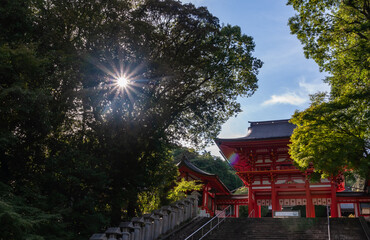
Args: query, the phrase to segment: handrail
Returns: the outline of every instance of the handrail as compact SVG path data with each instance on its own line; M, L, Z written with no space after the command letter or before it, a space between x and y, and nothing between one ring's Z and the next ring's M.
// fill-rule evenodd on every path
M255 209L252 209L252 210L248 216L248 218L250 218L252 213L256 212L255 211Z
M327 206L327 217L328 231L328 240L331 240L330 227L330 223L329 212L329 208L327 204L326 208Z
M200 238L196 238L199 240L203 239L208 234L228 217L230 217L231 213L231 205L227 206L222 212L219 213L211 219L206 223L199 228L186 238L183 240L194 239L195 234L197 234L200 230L201 236L200 234ZM209 223L210 225L210 229L204 234L203 235L203 230ZM213 219L214 221L217 217L217 225L216 223L213 227ZM220 215L221 215L223 214L222 220L220 222Z
M359 219L361 225L363 230L364 230L366 236L368 240L370 240L370 230L366 222L365 221L363 216L360 216Z

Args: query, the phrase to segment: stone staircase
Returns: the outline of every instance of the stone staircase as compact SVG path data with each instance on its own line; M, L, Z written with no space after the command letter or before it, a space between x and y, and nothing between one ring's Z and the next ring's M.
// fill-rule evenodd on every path
M331 239L340 240L360 240L364 239L367 240L367 238L358 218L332 218L334 219L330 219L331 223Z
M294 218L287 219L259 218L229 218L220 226L218 230L214 231L211 235L206 237L207 240L221 240L238 239L242 240L246 239L251 240L265 240L269 239L280 240L309 240L313 239L320 240L328 240L327 218ZM367 240L363 230L358 219L350 219L331 219L331 239L334 240Z
M163 240L179 240L184 239L202 226L208 221L211 219L207 217L199 217L195 219L194 219L180 227L174 231L158 239Z

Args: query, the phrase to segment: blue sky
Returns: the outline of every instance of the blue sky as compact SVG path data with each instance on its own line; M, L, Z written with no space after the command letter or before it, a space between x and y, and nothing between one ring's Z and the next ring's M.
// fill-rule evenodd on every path
M290 30L287 24L289 18L293 16L295 13L291 6L286 6L286 1L278 0L183 0L184 4L190 2L198 6L206 6L211 13L220 19L220 23L240 26L243 33L254 38L256 46L253 55L262 60L264 64L258 76L259 82L259 87L255 94L248 98L240 98L237 100L241 103L243 112L239 114L236 118L229 119L222 127L222 131L218 137L223 138L231 138L245 136L249 125L248 121L263 121L270 120L287 119L291 117L295 110L303 110L309 106L309 95L318 91L328 91L329 87L322 81L325 77L325 73L321 73L315 62L304 57L303 48L296 36L290 34ZM217 147L214 145L205 149L215 155L220 156Z

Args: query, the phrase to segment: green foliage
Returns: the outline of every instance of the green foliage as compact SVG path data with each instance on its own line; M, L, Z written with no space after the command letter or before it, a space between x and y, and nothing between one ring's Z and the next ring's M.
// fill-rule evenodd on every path
M246 205L242 205L244 206L239 206L239 217L242 218L247 218L249 216L248 211L248 206Z
M289 0L287 4L292 5L298 14L290 19L289 23L292 33L297 35L298 39L302 42L306 56L314 59L323 70L331 74L327 79L332 88L332 95L337 96L348 92L352 93L360 89L368 88L370 83L369 77L370 53L370 45L369 41L370 33L370 16L368 0L337 0L327 1Z
M197 191L201 190L203 185L198 183L197 181L186 181L183 177L181 180L176 182L176 186L170 191L169 190L168 199L172 202L174 202L182 199L186 197L187 193L188 193L191 191Z
M369 96L370 92L369 68L370 62L370 21L369 4L367 0L325 1L301 1L291 0L287 3L298 11L298 15L292 17L289 21L292 33L296 34L303 44L306 56L315 60L322 70L331 74L325 79L331 86L331 94L319 93L313 96L311 106L304 111L295 113L291 122L297 125L292 136L292 141L290 153L293 159L300 167L305 168L313 163L317 172L324 177L336 175L344 169L352 170L364 177L370 176L369 146L370 110Z
M241 186L243 187L239 187L234 193L235 195L240 194L248 194L248 188L245 186Z
M316 205L315 206L315 216L318 217L327 217L327 208L326 206ZM292 206L292 210L299 210L301 213L301 217L306 217L306 206L302 205Z
M149 191L141 192L138 194L138 199L140 210L141 213L144 214L152 212L152 211L157 209L160 208L161 203L159 195L159 190L157 189L153 191Z
M327 215L327 208L326 206L316 205L315 206L315 216L318 217L326 217Z
M45 199L33 194L27 188L22 192L22 196L18 196L13 193L11 188L0 182L0 229L1 233L0 238L5 239L54 239L54 236L62 237L71 237L65 233L56 231L48 226L56 223L61 220L61 215L50 213L40 208L42 202L44 203ZM28 201L33 200L38 201L38 206L26 201L26 196Z
M202 184L199 184L198 181L187 181L182 177L180 181L176 180L178 179L172 181L168 180L165 184L168 186L160 188L153 188L149 191L144 191L139 193L138 198L139 208L136 210L141 214L148 213L159 208L163 205L169 204L185 198L190 192L194 191L198 191L202 189Z
M229 190L233 190L242 186L242 182L238 176L234 172L228 164L220 158L212 155L208 152L204 152L201 154L192 149L181 147L183 148L178 148L173 151L174 158L176 163L180 161L184 156L192 163L200 169L205 171L209 173L216 174L220 179L228 188Z
M239 217L243 218L247 218L249 216L248 211L248 206L246 205L244 206L239 206ZM268 206L261 206L261 217L265 217L267 216L269 211Z
M267 216L267 215L269 211L268 206L261 206L261 217L263 217Z
M292 209L293 210L299 210L301 213L301 217L304 218L306 217L306 206L304 205L295 205L297 206L293 206ZM316 205L315 207L315 214L316 212Z
M297 125L291 138L290 153L292 157L302 168L307 168L312 162L317 171L325 177L335 175L339 172L343 172L344 167L350 170L353 170L364 177L368 176L370 167L369 154L369 125L370 103L368 98L360 93L327 102L316 96L311 107L302 112L297 112L293 115L292 122Z
M238 26L221 26L216 18L205 9L171 0L148 0L139 2L128 0L97 1L37 0L15 1L5 0L0 7L0 180L7 188L6 192L15 198L1 198L1 220L10 219L1 234L7 234L6 238L17 239L19 232L24 231L23 237L32 236L47 239L86 239L93 233L150 209L166 201L167 193L176 177L176 169L170 152L174 143L184 140L199 144L205 144L218 134L221 124L241 110L236 100L239 95L252 95L257 87L257 74L262 62L252 56L254 45L251 37L242 34ZM126 89L118 88L114 83L119 75L125 75L131 83Z

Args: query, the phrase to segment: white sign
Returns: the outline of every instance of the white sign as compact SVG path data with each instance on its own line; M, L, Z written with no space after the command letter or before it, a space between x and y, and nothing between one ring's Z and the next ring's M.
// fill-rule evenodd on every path
M275 211L274 213L274 217L300 217L300 212L298 211Z

